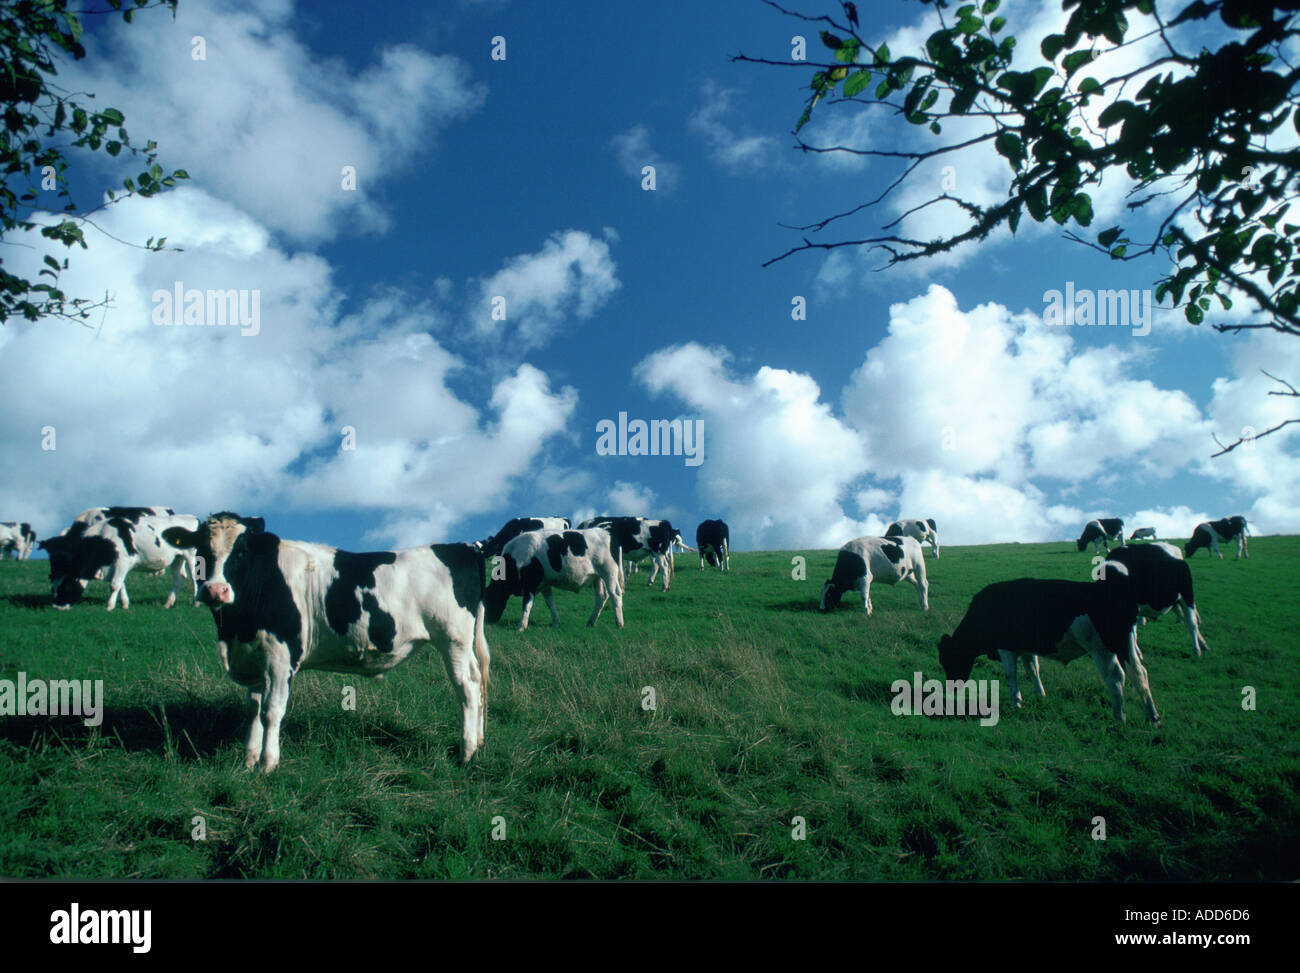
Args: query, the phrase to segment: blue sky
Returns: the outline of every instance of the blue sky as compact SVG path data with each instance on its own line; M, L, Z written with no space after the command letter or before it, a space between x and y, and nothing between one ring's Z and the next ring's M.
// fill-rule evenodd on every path
M899 171L888 162L799 154L790 135L812 71L733 63L736 52L787 60L796 34L819 56L815 29L752 1L658 4L465 2L417 5L262 2L182 4L177 21L155 11L93 26L87 60L64 68L63 78L125 112L132 137L157 139L164 166L187 168L193 180L167 196L110 207L96 222L123 240L165 235L185 252L148 255L88 231L92 249L74 255L66 290L114 294L114 308L91 328L11 322L0 334L7 406L0 418L0 518L30 520L44 536L88 506L118 502L261 514L282 535L359 549L484 537L511 516L625 513L672 518L690 536L700 519L725 517L737 549L832 547L900 516L935 517L946 543L1067 538L1092 516L1114 515L1182 537L1201 519L1244 512L1259 532L1295 532L1300 463L1291 433L1213 461L1211 432L1233 440L1247 423L1261 429L1290 414L1257 369L1300 378L1300 343L1264 335L1228 338L1160 313L1145 338L1126 328L1051 328L1042 322L1047 289L1149 288L1160 269L1149 262L1120 265L1029 223L935 262L878 272L879 257L853 250L801 254L762 268L798 238L778 224L808 222L875 196ZM153 293L180 280L186 288L259 290L260 331L155 326ZM703 420L706 458L695 468L678 457L596 456L596 422L630 418ZM826 104L805 134L812 140L881 148L899 142L899 128L880 111ZM918 4L882 4L864 34L902 47L927 33ZM991 201L1009 173L994 155L952 158L957 191ZM1005 4L1024 51L1063 16L1055 4ZM83 205L134 169L81 160L71 177ZM902 194L826 237L873 235L912 198ZM1126 186L1111 183L1098 193L1096 230L1115 222ZM944 229L952 215L930 210L909 229ZM917 175L914 192L933 192L941 164ZM506 321L491 320L491 297L506 297ZM641 166L655 165L657 189L643 191ZM791 320L793 298L807 300L807 321ZM340 450L343 426L355 429L355 450ZM355 166L356 190L343 189L342 167ZM56 430L57 448L40 449L45 427ZM505 60L491 59L495 36L505 38Z

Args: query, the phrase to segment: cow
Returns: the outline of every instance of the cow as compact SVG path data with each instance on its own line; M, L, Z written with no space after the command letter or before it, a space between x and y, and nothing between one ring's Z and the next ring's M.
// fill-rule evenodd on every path
M672 554L673 545L680 542L680 534L669 521L627 516L594 518L581 522L579 529L604 528L611 536L611 550L618 562L621 582L625 587L625 561L634 564L649 557L653 566L647 586L652 586L659 573L663 573L663 592L669 591L670 580L675 564Z
M538 530L568 530L572 525L568 518L542 517L540 518L514 518L507 522L496 534L479 542L475 545L481 550L486 558L498 557L507 543L522 532Z
M1140 611L1145 617L1157 618L1171 610L1183 621L1190 635L1194 654L1200 656L1209 646L1200 631L1200 617L1195 601L1191 572L1182 553L1176 546L1162 542L1155 542L1150 544L1131 546L1112 552L1101 566L1101 573L1116 569L1116 564L1128 577Z
M1084 551L1088 543L1092 543L1094 547L1094 553L1098 553L1100 547L1104 546L1109 553L1109 540L1118 540L1121 546L1124 546L1123 529L1123 520L1118 518L1104 518L1090 521L1086 524L1082 534L1076 542L1078 551Z
M919 543L912 537L861 537L846 543L839 551L832 576L823 586L819 608L823 613L835 610L845 592L856 589L862 597L864 613L871 616L873 609L869 589L873 581L894 585L905 579L916 585L922 610L929 611L928 588L923 551Z
M623 586L617 562L611 550L611 536L602 528L573 530L524 532L507 543L501 556L502 563L494 567L491 581L485 594L486 618L491 625L499 620L511 595L521 595L524 609L517 631L526 631L535 595L541 592L551 612L553 626L559 626L559 615L554 601L553 588L577 592L589 584L594 585L595 602L587 626L594 626L608 600L612 598L616 622L621 629L624 625L622 602Z
M913 538L922 544L930 543L937 559L940 553L939 543L937 537L937 526L933 518L926 519L904 519L896 521L887 528L885 536L890 537L908 536Z
M36 542L36 535L28 522L0 522L0 558L11 551L15 560L25 560L30 554Z
M1132 671L1152 724L1160 725L1135 633L1139 610L1129 579L1116 570L1102 580L1087 582L1060 580L1022 579L992 583L976 594L953 635L943 635L938 644L941 665L949 680L968 681L976 658L982 655L1001 661L1015 707L1022 702L1016 675L1016 657L1022 656L1038 696L1045 696L1038 668L1038 656L1051 656L1065 664L1085 654L1091 656L1109 693L1114 718L1123 724L1125 671Z
M709 564L723 571L729 571L729 527L723 520L706 520L700 523L696 532L697 548L700 560L700 569L704 571L706 557Z
M291 679L301 670L316 669L380 677L427 643L437 648L461 704L461 760L468 763L483 744L490 657L484 630L484 557L471 544L437 544L394 551L352 553L322 544L285 540L265 530L265 520L226 511L212 515L194 530L174 526L165 532L168 543L188 549L207 565L207 579L199 590L199 600L210 608L216 625L219 662L232 679L247 689L252 720L245 748L245 767L269 773L278 766L281 755L281 723L287 707Z
M1223 556L1218 547L1219 542L1227 543L1235 538L1237 542L1237 559L1248 557L1247 534L1247 522L1243 516L1238 515L1231 517L1199 524L1183 549L1188 559L1199 549L1208 548L1222 560Z
M118 516L92 520L89 525L80 520L66 533L41 541L39 547L49 553L52 602L56 610L67 610L80 601L90 580L106 576L111 588L106 608L113 612L120 597L123 609L131 607L125 582L129 573L137 569L158 572L170 568L173 576L172 589L163 608L173 607L187 573L191 581L191 596L195 595L195 567L192 554L168 542L165 531L171 527L197 528L199 518L188 515L161 515L138 513L133 520Z
M1143 539L1149 539L1153 541L1157 539L1157 533L1155 527L1142 527L1134 530L1128 539L1130 543L1136 540Z

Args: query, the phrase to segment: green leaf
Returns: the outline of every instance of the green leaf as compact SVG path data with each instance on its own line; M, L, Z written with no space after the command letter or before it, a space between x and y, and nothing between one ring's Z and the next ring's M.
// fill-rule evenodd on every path
M1000 5L1000 0L985 0L981 7L981 12L986 15L990 14L996 11Z
M1040 45L1040 50L1044 59L1050 62L1055 60L1055 59L1065 45L1065 39L1063 35L1059 34L1050 34L1045 37Z
M1122 231L1121 226L1115 226L1099 233L1097 238L1100 245L1104 247L1110 247L1118 237Z
M116 125L121 125L124 121L124 117L121 112L114 108L106 108L100 114L102 118L106 120L109 124Z
M1093 60L1095 56L1092 50L1076 51L1066 56L1063 60L1062 65L1066 73L1067 77L1073 74L1077 69Z
M880 64L886 64L890 62L891 58L891 53L887 44L882 42L877 48L875 54L875 63Z
M1188 304L1185 310L1185 317L1192 325L1200 325L1204 319L1204 314L1201 308L1195 304Z
M1088 95L1094 92L1103 90L1103 86L1094 77L1088 76L1079 81L1078 90L1081 95Z
M822 31L820 36L825 46L833 50L838 50L844 43L836 36L827 31Z
M105 146L106 152L111 156L117 156L120 152L122 147L120 142L114 141L110 141Z
M870 72L864 68L853 73L844 83L843 94L844 97L853 97L860 93L867 87L871 80L872 76Z
M996 33L1002 30L1006 23L1006 18L1001 16L996 17L990 22L989 27L991 33Z
M1023 145L1020 138L1011 132L1002 132L995 139L995 150L1010 161L1017 170L1024 159Z

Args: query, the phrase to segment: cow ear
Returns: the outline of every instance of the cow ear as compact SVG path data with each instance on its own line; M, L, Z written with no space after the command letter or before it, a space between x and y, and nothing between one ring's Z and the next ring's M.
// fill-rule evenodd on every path
M247 532L251 534L264 532L265 524L264 518L258 517L252 517L248 518L241 518L240 521L245 527Z
M196 548L198 543L198 534L182 527L168 527L162 533L163 538L174 547L181 548Z

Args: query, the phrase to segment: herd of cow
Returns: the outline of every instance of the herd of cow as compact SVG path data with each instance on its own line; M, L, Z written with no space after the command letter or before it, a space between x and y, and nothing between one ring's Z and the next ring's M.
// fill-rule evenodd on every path
M109 580L108 610L130 606L125 581L133 569L172 573L171 607L188 578L193 599L211 608L222 667L247 690L251 720L245 752L245 766L273 770L279 762L281 724L293 675L306 668L381 677L424 643L439 649L462 708L461 758L468 762L483 742L490 657L484 626L499 620L512 594L524 601L519 630L526 630L535 595L542 594L558 626L553 590L594 589L593 626L609 600L621 628L626 571L645 559L652 563L649 586L662 574L662 591L669 591L676 548L698 552L700 562L729 572L729 528L721 519L701 522L692 549L668 520L599 516L572 527L567 518L516 518L480 542L438 544L395 551L351 553L321 544L284 540L266 530L264 519L222 511L203 520L162 507L102 507L85 510L65 531L38 544L49 556L53 607L66 611L79 601L93 578ZM1123 722L1125 672L1131 670L1153 723L1159 720L1135 635L1138 621L1174 610L1188 629L1196 656L1209 647L1202 635L1186 556L1236 540L1239 558L1246 554L1246 520L1239 516L1197 525L1184 550L1155 540L1154 528L1137 529L1130 539L1151 538L1151 544L1127 546L1121 519L1090 520L1076 544L1108 552L1090 582L1026 579L993 583L977 593L955 632L939 639L939 660L949 680L967 681L980 654L1002 663L1014 705L1021 705L1015 661L1022 657L1037 694L1045 696L1037 664L1041 654L1066 662L1089 653L1109 690L1115 717ZM923 543L940 556L937 525L931 520L897 520L882 537L861 537L845 543L821 592L820 611L833 611L848 590L860 593L865 614L872 614L871 582L915 584L922 610L930 608ZM0 555L29 556L37 540L28 523L0 523Z

